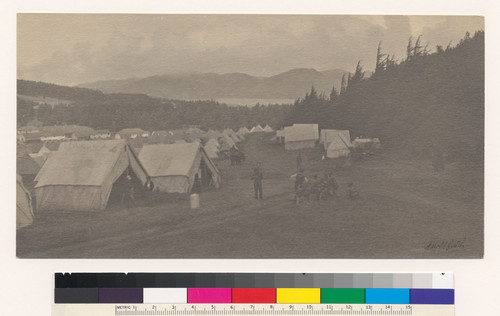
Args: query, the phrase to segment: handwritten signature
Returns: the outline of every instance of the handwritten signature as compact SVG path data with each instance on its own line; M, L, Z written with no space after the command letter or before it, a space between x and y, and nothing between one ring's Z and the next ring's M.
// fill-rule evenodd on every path
M456 240L455 239L447 240L435 241L431 241L424 247L426 250L441 249L447 251L449 250L461 248L465 248L466 237L462 238L464 239L460 239Z

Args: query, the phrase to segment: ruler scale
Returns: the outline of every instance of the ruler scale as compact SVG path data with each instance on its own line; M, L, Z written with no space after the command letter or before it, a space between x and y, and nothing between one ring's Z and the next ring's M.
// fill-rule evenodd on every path
M401 305L393 304L389 305L379 304L330 304L326 305L322 304L293 304L285 306L262 304L249 305L245 304L227 305L229 304L205 305L189 305L151 304L129 305L101 304L97 305L93 304L54 304L52 316L77 316L81 315L110 316L119 316L162 315L167 316L172 315L189 316L196 315L203 316L226 315L241 315L245 316L260 315L280 315L289 316L324 315L401 315L424 316L450 316L454 315L454 305Z

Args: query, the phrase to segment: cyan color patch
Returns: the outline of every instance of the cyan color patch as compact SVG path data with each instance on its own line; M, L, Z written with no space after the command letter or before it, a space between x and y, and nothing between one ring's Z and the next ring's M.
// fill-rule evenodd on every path
M365 292L366 296L365 298L366 304L409 304L409 289L388 289L374 288L372 289L366 289Z

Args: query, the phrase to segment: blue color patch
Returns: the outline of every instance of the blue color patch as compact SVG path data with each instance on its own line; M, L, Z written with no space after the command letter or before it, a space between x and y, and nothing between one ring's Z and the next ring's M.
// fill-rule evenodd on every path
M410 304L454 304L454 289L410 289Z

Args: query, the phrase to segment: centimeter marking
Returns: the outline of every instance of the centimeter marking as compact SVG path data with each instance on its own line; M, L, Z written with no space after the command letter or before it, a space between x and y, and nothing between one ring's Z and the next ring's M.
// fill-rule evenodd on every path
M231 305L227 306L199 304L189 304L183 308L179 308L178 305L152 305L148 306L134 305L119 305L115 306L115 316L158 315L242 315L412 315L413 305L370 305L360 304L352 305L348 304L344 305L328 304L294 304L288 305L284 304L276 305L259 304L243 305Z

